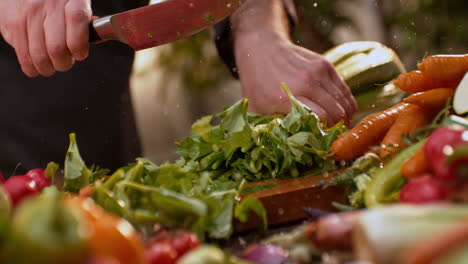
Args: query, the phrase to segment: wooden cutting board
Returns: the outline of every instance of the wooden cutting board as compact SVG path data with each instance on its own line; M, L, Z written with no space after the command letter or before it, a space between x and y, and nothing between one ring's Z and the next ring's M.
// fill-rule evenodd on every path
M331 181L334 175L330 174L326 176L308 176L298 179L278 180L274 180L250 183L246 187L255 186L268 186L275 185L275 187L270 188L247 195L243 197L244 199L250 196L254 196L261 201L267 212L268 222L269 226L272 226L294 222L307 218L307 216L303 209L307 207L316 208L324 210L333 211L337 210L331 203L336 202L346 204L344 189L340 187L332 187L324 188L319 183L325 181ZM261 223L261 219L252 212L247 223L234 222L234 228L236 232L242 232L257 228Z

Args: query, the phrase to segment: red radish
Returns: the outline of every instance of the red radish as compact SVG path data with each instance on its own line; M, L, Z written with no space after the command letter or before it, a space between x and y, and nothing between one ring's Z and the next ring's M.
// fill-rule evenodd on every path
M0 170L0 182L3 183L5 182L5 178L2 172Z
M194 234L190 232L186 231L185 231L180 234L176 236L171 239L171 243L174 248L177 252L179 257L183 256L185 254L191 250L198 247L200 244L198 237Z
M35 181L29 177L23 175L19 175L9 178L3 185L4 189L9 193L12 203L14 206L18 205L20 201L21 201L25 198L30 196L39 194L39 190L37 185Z
M419 204L426 203L436 202L445 200L448 194L448 190L441 184L429 174L425 174L408 182L403 188L400 193L400 202L405 203Z
M37 169L33 169L28 171L25 175L25 176L29 177L35 181L39 189L40 190L51 185L51 184L48 178L45 176L44 169L38 168Z
M157 242L150 245L146 250L146 259L149 264L175 264L178 256L177 252L171 244L169 240L161 240Z
M434 131L429 137L424 147L425 154L434 173L434 176L443 182L454 184L457 180L457 174L455 169L446 162L447 157L451 155L454 151L454 148L462 144L468 144L468 131L461 126L455 125L440 128Z

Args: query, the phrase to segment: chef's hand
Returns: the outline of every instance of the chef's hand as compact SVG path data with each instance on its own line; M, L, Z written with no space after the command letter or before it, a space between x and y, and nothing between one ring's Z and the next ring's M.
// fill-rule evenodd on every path
M277 112L286 113L290 112L290 102L279 84L284 81L289 87L296 98L306 105L321 118L327 117L328 124L331 125L343 120L348 123L356 109L356 103L349 88L338 75L331 64L320 55L309 50L293 44L288 38L272 33L259 32L251 35L238 37L235 45L237 65L242 86L243 95L249 99L250 110L257 113L270 114Z
M327 117L329 126L342 120L349 122L357 107L349 87L343 82L329 62L320 55L309 50L296 45L291 41L289 36L290 32L288 20L282 0L246 0L244 4L235 12L231 18L234 40L234 48L236 61L244 96L250 99L250 110L258 113L269 114L277 112L288 113L290 109L290 102L279 83L285 82L289 87L296 98L305 104L321 118Z
M19 62L24 73L29 77L44 76L51 76L57 71L68 71L73 65L76 60L84 60L88 55L89 42L88 44L88 26L92 16L90 0L0 0L0 32L6 42L14 48Z

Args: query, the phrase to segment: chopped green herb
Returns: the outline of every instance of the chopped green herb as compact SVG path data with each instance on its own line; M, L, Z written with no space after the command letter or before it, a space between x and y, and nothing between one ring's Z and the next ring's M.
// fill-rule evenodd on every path
M212 14L210 13L206 13L205 15L204 13L204 18L209 21L211 22L215 22L215 20Z

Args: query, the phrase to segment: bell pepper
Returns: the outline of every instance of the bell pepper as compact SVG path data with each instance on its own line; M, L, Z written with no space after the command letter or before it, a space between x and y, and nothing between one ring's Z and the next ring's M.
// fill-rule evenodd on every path
M99 257L107 259L113 259L120 264L146 264L144 246L133 226L124 219L107 212L99 206L90 198L71 196L66 201L67 205L74 210L79 211L86 219L90 232L87 244L90 251L89 254L94 257Z
M38 264L59 264L63 263L76 264L81 264L85 262L88 253L87 244L87 236L86 227L80 216L68 208L62 203L63 197L55 187L47 187L39 197L26 200L17 208L11 222L10 228L7 237L2 263L27 264L33 263Z

